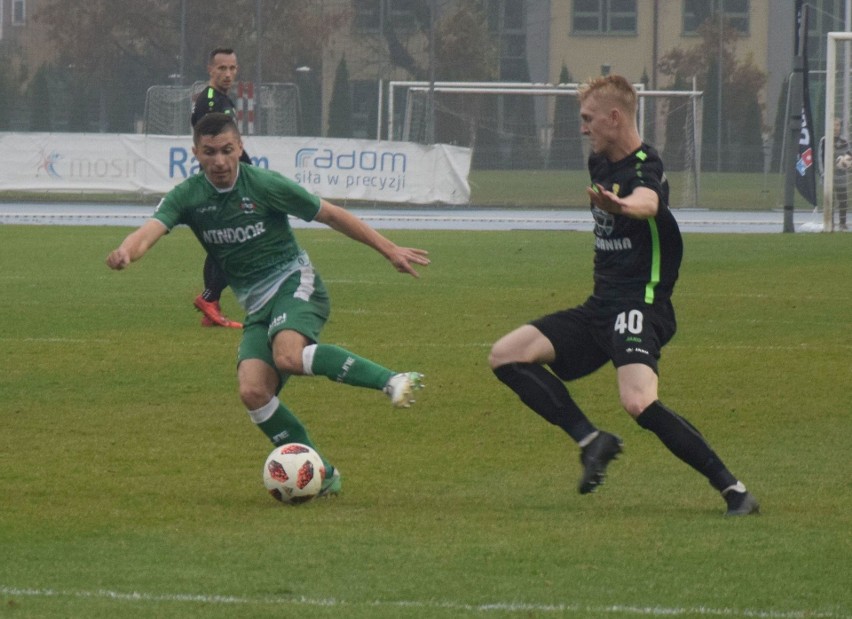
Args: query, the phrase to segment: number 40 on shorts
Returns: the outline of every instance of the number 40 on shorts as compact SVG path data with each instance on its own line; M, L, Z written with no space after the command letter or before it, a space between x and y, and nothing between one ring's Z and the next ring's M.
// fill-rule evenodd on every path
M623 335L626 332L636 335L641 334L643 330L643 323L644 315L640 310L634 309L627 312L621 312L616 318L614 326L614 330L618 333Z

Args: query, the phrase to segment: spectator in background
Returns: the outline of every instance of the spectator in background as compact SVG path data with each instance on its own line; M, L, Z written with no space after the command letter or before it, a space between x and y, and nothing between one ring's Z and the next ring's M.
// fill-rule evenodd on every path
M841 118L835 118L833 127L834 153L833 198L834 202L833 209L838 212L840 230L847 230L848 187L849 177L849 171L852 166L852 152L849 141L841 135ZM822 173L824 176L825 158L825 135L820 139L820 162L823 167Z
M835 168L833 189L835 202L833 207L838 213L840 230L847 230L847 218L849 170L852 165L852 153L848 140L841 135L841 120L837 117L834 121L834 144Z
M192 128L205 115L212 112L223 113L236 118L236 107L228 94L236 79L238 68L236 53L230 48L215 48L209 55L207 68L210 79L207 87L195 100L191 117ZM242 328L242 324L227 318L221 312L220 302L221 294L228 285L226 277L214 258L208 254L205 260L203 271L204 290L194 300L194 305L203 315L201 321L202 326ZM252 164L250 157L243 151L239 161Z

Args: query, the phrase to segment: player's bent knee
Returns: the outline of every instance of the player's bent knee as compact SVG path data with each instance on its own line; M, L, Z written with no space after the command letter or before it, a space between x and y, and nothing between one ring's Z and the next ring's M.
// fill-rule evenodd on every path
M283 352L275 354L274 358L274 362L278 370L287 374L296 375L300 375L304 374L301 350L299 350L297 355L290 350L287 350Z
M488 360L490 368L493 370L501 366L511 363L519 361L517 352L505 336L493 344L489 352Z
M492 370L510 363L544 363L552 361L554 353L551 343L534 327L530 325L525 325L501 338L493 344L489 354L489 365Z
M245 407L250 410L261 408L266 404L274 397L274 393L270 392L267 388L256 384L243 384L241 383L239 387L239 395L242 402Z
M639 415L647 409L654 400L644 396L641 394L635 394L631 396L622 396L621 401L622 406L627 413L634 419L638 418Z
M491 349L489 353L488 360L490 368L492 371L501 366L506 364L495 345Z

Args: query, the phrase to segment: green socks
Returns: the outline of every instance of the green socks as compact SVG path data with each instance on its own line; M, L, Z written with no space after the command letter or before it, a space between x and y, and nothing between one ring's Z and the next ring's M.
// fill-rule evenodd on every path
M303 363L305 375L325 376L331 380L349 385L382 390L394 373L386 368L337 346L324 344L315 344L305 347L303 354Z
M313 344L306 347L303 352L303 366L305 375L325 376L331 380L349 385L382 390L394 373L386 368L337 346L322 344ZM250 418L275 445L281 445L289 443L299 443L307 445L319 452L311 440L306 429L299 420L277 397L273 397L266 405L258 409L248 411ZM335 469L323 458L328 476Z
M289 443L299 443L309 446L322 455L310 438L306 429L295 415L281 403L277 397L273 397L267 405L256 410L247 412L251 419L270 440L277 446ZM333 468L330 463L323 458L323 462L329 475Z

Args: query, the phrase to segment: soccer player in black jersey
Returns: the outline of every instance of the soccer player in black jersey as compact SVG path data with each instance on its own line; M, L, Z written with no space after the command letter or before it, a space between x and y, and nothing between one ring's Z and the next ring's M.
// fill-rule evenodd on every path
M236 116L236 108L228 93L236 78L238 67L236 54L232 48L216 48L209 53L207 70L211 79L203 92L199 94L195 101L191 117L191 124L193 128L204 115L214 112ZM194 299L194 306L203 313L201 323L205 326L219 326L241 328L242 324L227 318L221 313L220 302L221 294L228 285L227 280L218 263L209 254L205 260L203 271L204 291ZM252 164L250 157L243 151L239 161Z
M580 306L546 315L505 335L492 346L489 363L496 376L519 396L522 402L548 421L564 430L580 446L582 471L578 489L582 495L593 491L603 482L607 466L622 450L621 438L596 428L572 399L565 383L588 375L611 361L616 369L621 404L642 428L652 431L672 453L706 477L727 503L726 516L758 513L758 501L730 471L695 427L658 400L658 365L661 349L675 334L676 322L671 297L677 279L683 248L679 228L668 206L668 184L660 157L654 148L642 142L636 125L637 95L630 83L619 75L594 78L582 86L579 94L582 133L589 139L592 152L588 164L592 182L587 190L595 223L594 287L592 295Z

